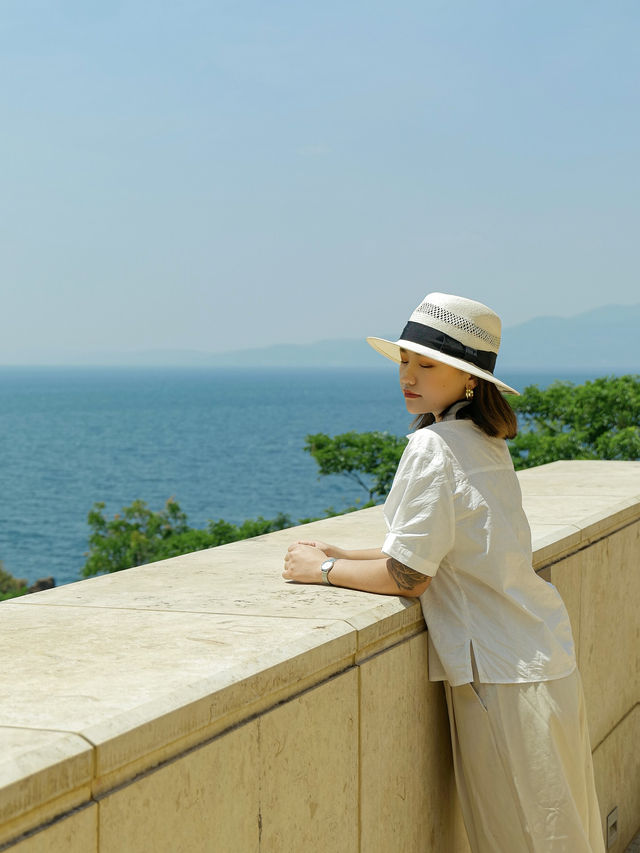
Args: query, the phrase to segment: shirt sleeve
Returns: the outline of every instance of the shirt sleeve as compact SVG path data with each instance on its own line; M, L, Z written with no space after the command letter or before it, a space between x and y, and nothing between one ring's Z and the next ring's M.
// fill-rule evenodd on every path
M453 496L453 471L441 439L429 430L425 429L413 435L400 461L392 487L384 506L384 514L389 530L382 547L383 552L422 574L432 576L436 575L440 562L454 545L455 518Z

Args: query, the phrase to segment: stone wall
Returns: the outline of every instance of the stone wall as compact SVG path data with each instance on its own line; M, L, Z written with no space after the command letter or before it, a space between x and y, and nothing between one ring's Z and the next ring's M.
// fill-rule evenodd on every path
M418 602L333 588L287 585L280 575L283 554L289 541L309 536L357 548L380 543L384 525L379 507L0 603L4 655L0 675L0 849L20 853L165 853L225 853L321 851L325 853L463 853L468 849L456 799L442 684L427 682L426 634ZM586 695L602 819L618 807L618 839L610 849L621 853L640 825L640 677L638 669L640 590L640 463L561 462L521 473L525 508L532 526L536 570L560 589L571 616Z

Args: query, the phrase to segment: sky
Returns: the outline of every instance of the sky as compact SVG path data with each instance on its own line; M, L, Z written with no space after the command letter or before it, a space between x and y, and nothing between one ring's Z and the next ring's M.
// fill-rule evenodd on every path
M640 257L640 52L637 48L640 7L636 0L466 0L325 0L316 4L294 0L186 0L180 3L4 0L0 7L0 192L0 364L38 362L64 352L70 361L90 352L183 349L212 351L400 332L413 308L431 291L455 293L484 301L500 313L507 327L541 315L573 315L606 304L637 304Z

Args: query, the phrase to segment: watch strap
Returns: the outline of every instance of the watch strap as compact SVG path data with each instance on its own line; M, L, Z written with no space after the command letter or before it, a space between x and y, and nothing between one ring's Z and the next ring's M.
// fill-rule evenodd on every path
M337 558L329 558L321 564L322 583L329 585L333 585L329 578L329 574L333 568L335 562Z

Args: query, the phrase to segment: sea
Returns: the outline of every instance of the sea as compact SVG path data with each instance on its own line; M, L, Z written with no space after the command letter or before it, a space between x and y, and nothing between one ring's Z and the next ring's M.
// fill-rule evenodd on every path
M396 369L391 363L377 368L192 368L0 367L0 560L8 572L29 582L53 575L57 586L78 580L86 558L89 530L86 517L95 502L103 502L108 518L137 498L158 511L173 497L187 514L190 527L202 527L213 518L239 523L248 518L272 518L282 512L296 519L324 515L327 509L339 510L368 498L362 487L343 475L319 476L316 463L304 449L307 434L378 430L405 435L411 425L399 389ZM501 373L503 381L520 390L533 383L545 387L557 378L579 383L599 376L598 372Z

